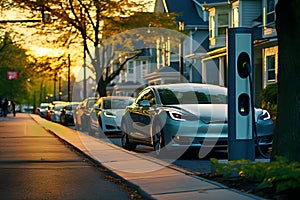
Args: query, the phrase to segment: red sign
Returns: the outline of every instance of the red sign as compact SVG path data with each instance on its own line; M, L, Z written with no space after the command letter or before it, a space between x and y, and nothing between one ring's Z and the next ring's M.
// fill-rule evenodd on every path
M8 71L6 74L6 79L9 80L17 80L18 78L18 72L16 72Z

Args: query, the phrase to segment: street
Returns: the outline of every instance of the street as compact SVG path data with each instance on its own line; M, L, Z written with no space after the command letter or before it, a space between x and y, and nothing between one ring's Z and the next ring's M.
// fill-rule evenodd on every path
M29 114L18 114L16 118L10 115L6 118L0 118L0 125L0 193L1 199L92 199L130 199L127 191L120 189L121 186L113 182L113 177L106 173L102 172L71 148L60 141L58 138L51 134L29 117Z

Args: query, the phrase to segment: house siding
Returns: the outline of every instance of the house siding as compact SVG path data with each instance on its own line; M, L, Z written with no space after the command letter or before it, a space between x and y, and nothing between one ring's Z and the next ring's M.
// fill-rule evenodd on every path
M240 8L242 13L241 14L241 26L244 27L252 27L253 23L253 20L257 18L261 15L262 5L261 1L256 1L250 0L248 1L241 1L240 4L241 8Z
M255 84L254 85L254 98L255 106L260 106L261 104L261 96L263 85L263 71L262 67L263 63L262 52L262 48L261 48L257 47L259 48L254 48L254 67L253 80Z

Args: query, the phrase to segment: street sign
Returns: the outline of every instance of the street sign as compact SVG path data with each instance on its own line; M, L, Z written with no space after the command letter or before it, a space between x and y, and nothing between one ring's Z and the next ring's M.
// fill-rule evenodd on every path
M255 153L253 132L252 119L252 102L250 78L252 82L253 76L252 72L253 64L253 47L252 30L249 28L229 28L227 34L228 78L228 160L233 160L244 159L255 160Z
M6 72L6 79L9 80L17 80L18 78L18 72L13 71L10 71Z

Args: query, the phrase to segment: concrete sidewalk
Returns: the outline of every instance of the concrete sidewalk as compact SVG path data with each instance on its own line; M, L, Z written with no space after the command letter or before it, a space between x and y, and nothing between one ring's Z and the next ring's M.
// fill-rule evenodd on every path
M194 175L190 172L158 159L152 157L148 157L131 151L127 151L115 145L110 143L108 139L100 139L92 137L83 133L46 120L37 115L31 115L32 118L47 130L50 131L69 144L89 157L95 162L105 167L115 174L121 177L137 187L140 191L142 193L146 194L155 199L173 200L180 199L213 199L232 200L263 199L253 195L246 194L236 190L227 187L221 184L211 181L202 178Z
M49 132L43 127L37 123L27 114L20 114L16 117L9 116L0 118L0 197L4 200L22 200L26 199L31 200L42 200L46 199L57 200L61 199L64 200L94 200L98 199L105 200L117 199L130 200L132 195L139 198L140 197L136 190L108 174L105 169L97 167L93 164L87 161L86 157L81 155L68 145Z

